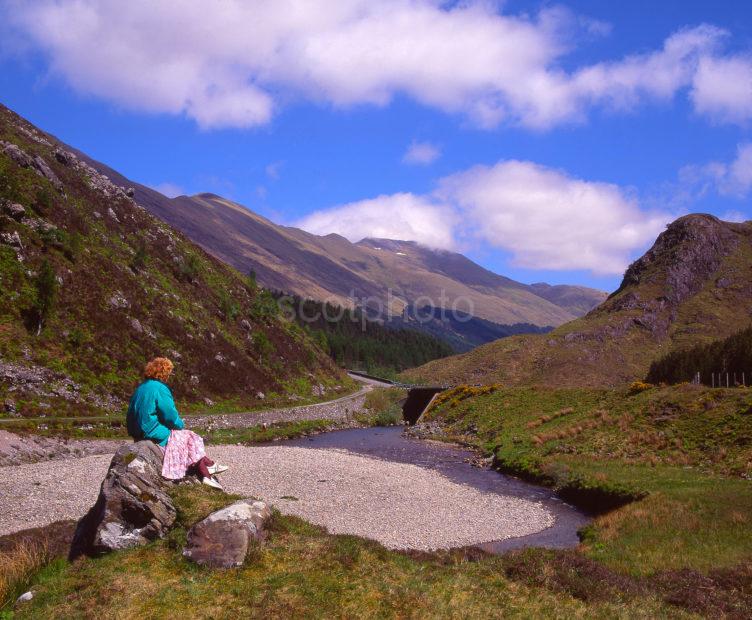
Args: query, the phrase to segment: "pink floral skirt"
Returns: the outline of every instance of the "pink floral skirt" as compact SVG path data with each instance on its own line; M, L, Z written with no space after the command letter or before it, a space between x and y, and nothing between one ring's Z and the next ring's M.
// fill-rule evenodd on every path
M189 430L173 430L170 434L164 453L162 476L171 480L181 479L186 476L187 470L205 456L204 440L197 434Z

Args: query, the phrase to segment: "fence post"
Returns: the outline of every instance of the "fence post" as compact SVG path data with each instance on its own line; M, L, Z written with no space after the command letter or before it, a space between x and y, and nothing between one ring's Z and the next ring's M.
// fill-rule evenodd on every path
M714 388L715 388L715 373L713 372L711 372L711 387Z

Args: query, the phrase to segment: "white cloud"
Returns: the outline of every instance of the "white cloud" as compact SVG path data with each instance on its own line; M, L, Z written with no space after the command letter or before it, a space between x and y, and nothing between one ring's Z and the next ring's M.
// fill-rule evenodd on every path
M717 120L737 122L750 117L750 97L739 81L729 85L726 78L747 76L749 62L740 56L723 57L719 51L725 32L707 25L683 30L667 38L661 50L563 71L562 60L576 43L608 34L609 26L561 9L545 9L535 16L499 13L504 4L485 0L469 0L452 4L435 0L330 0L324 5L306 0L195 0L191 2L136 0L6 0L0 12L14 35L23 34L26 40L7 43L23 52L28 44L47 53L52 73L62 77L78 91L107 99L130 109L186 115L204 128L245 127L268 123L281 102L304 98L341 107L358 104L387 105L397 94L456 115L466 115L479 126L493 127L502 122L540 129L583 119L594 104L628 109L646 100L669 101L679 90L691 88L696 110Z
M430 164L440 157L441 151L437 146L429 142L419 142L413 141L409 146L402 159L403 163L418 165L426 165Z
M432 248L449 249L456 249L455 230L459 222L456 214L453 209L436 201L409 193L399 193L379 196L373 199L358 201L315 212L295 224L310 232L317 234L337 233L355 242L367 237L417 241Z
M170 182L164 182L150 187L160 193L170 198L174 198L181 195L185 195L184 189L178 185Z
M752 119L752 56L737 56L723 58L705 57L700 60L698 69L694 76L691 97L698 112L709 116L718 122L728 122L743 123Z
M601 63L580 70L573 76L573 89L582 97L595 101L606 101L616 108L629 108L641 102L643 98L667 100L673 97L677 91L691 83L701 58L715 51L726 34L723 30L706 24L694 28L681 30L667 38L661 50L645 54L629 56L617 62Z
M477 235L493 246L509 251L515 263L526 268L567 270L586 269L595 273L610 274L622 273L629 261L631 252L648 244L663 228L670 219L665 213L647 213L639 209L637 202L616 185L573 178L560 171L523 161L505 161L492 166L478 166L443 179L436 195L454 204L474 223Z
M317 212L297 224L316 234L336 232L354 241L371 236L417 241L433 247L453 249L480 242L508 252L516 264L530 269L587 270L600 274L621 274L635 251L645 248L672 218L667 213L641 211L635 199L616 185L575 179L562 172L524 161L502 161L493 166L477 166L442 179L431 195L422 196L406 193L390 195L356 202Z

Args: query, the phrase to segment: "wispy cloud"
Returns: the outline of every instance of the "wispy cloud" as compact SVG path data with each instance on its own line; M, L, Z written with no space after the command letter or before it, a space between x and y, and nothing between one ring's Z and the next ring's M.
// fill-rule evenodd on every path
M728 32L705 24L669 35L660 49L563 71L561 62L580 40L608 35L609 26L560 8L547 8L534 15L500 13L501 3L478 0L448 4L429 0L331 0L324 12L319 4L301 0L154 2L143 0L6 0L0 11L9 31L24 38L8 45L44 51L53 74L62 77L74 88L136 110L187 115L203 128L255 126L268 123L282 100L303 99L343 106L366 104L385 106L398 94L446 112L467 116L480 127L494 127L502 123L540 129L584 120L595 105L627 111L646 102L669 102L682 90L690 94L696 111L718 122L747 122L752 116L749 56L723 54Z
M690 165L683 167L679 174L680 184L690 192L697 196L702 196L713 190L723 196L739 198L746 198L752 191L752 142L738 144L736 155L732 160L726 162L720 161L714 161L699 165Z
M170 198L174 198L181 195L186 195L184 189L178 185L170 182L164 182L150 187L155 190L164 195Z
M268 164L265 168L265 174L270 180L275 181L279 179L282 166L284 162L278 161Z
M441 154L441 150L435 145L429 142L421 142L413 141L409 146L402 158L403 163L414 165L429 165L439 158Z

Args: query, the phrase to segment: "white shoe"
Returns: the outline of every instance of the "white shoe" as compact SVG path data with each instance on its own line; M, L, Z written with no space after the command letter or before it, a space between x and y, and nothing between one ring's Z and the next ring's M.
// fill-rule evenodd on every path
M219 474L224 472L228 470L230 468L227 466L218 464L214 464L214 465L208 467L208 471L213 475Z
M222 486L217 480L212 477L203 477L201 482L206 485L219 490L224 491Z

